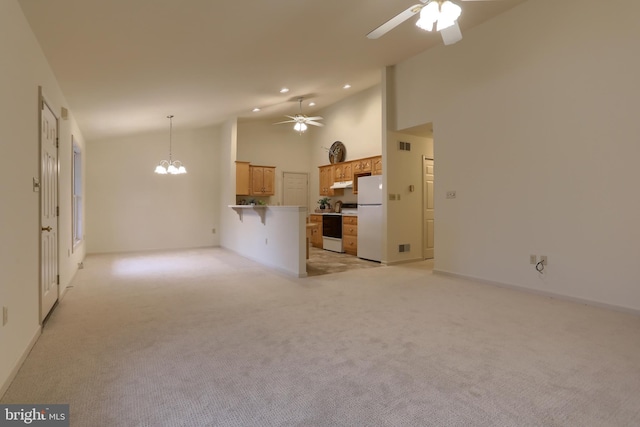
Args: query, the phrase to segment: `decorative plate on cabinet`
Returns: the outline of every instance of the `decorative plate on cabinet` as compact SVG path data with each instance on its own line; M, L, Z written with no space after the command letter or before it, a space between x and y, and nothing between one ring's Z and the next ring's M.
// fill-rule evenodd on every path
M344 161L346 157L346 148L341 141L335 141L331 146L329 150L329 160L331 164L339 163Z

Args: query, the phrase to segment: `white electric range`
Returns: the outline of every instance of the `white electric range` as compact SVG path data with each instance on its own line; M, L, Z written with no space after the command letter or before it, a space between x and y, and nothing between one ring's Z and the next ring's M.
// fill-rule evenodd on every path
M324 213L322 223L323 249L341 253L344 253L342 238L342 215L357 215L357 205L343 204L340 213Z

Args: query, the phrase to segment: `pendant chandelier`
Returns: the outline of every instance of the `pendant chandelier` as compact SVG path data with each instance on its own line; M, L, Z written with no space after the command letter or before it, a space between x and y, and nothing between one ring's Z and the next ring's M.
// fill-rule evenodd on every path
M185 168L179 160L172 160L172 121L173 115L166 116L170 121L169 149L169 160L162 160L156 167L154 172L157 174L186 174L187 172Z

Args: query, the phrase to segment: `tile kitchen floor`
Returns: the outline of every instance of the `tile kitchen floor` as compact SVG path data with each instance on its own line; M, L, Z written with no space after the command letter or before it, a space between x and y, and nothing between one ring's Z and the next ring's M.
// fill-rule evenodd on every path
M338 253L317 248L311 246L309 254L309 258L307 261L307 273L308 277L342 272L354 269L371 268L380 267L381 263L364 260L352 255L342 253Z

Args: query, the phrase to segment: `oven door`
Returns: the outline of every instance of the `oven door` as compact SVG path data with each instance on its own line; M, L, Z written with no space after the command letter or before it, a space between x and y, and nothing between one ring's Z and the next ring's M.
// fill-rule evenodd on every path
M342 239L342 219L341 215L323 214L323 223L322 232L323 237L328 237Z

